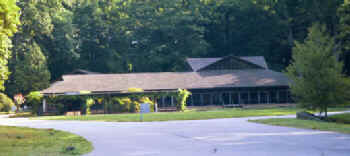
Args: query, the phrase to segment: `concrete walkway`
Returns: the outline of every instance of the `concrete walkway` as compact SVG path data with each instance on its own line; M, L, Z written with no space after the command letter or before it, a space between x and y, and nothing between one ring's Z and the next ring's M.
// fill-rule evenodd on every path
M137 123L94 122L74 121L51 121L20 119L9 119L2 116L0 119L0 125L23 126L38 128L52 128L71 132L82 136L92 142L94 146L95 150L87 155L92 156L216 156L316 156L350 156L350 135L331 132L327 132L265 125L261 124L251 123L246 120L251 119L272 118L270 117L262 117L240 118L188 121L153 122ZM283 116L286 117L294 117L292 116Z

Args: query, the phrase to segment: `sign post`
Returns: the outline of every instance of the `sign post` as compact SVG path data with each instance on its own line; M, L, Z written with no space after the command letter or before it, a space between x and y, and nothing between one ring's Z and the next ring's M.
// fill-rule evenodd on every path
M142 103L141 105L140 103L140 121L143 122L143 114L145 113L149 113L150 111L150 104L146 103Z

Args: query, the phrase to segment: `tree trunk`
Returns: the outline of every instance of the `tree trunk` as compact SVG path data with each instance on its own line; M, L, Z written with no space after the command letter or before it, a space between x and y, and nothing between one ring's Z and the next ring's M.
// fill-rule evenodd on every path
M292 28L288 28L288 43L291 48L294 47L294 37Z

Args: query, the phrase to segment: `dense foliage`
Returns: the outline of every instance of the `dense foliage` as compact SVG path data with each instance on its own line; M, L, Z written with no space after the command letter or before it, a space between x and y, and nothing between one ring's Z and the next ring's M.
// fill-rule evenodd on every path
M30 92L26 97L27 101L26 99L26 104L32 108L31 111L32 109L32 114L38 115L40 112L41 105L42 103L43 95L38 91L32 91L34 92Z
M21 9L16 6L16 0L1 0L0 3L0 90L4 90L4 83L8 78L9 73L7 63L8 65L8 59L10 58L11 54L10 50L12 47L12 43L10 39L14 34L17 30L17 26L20 24L19 19L19 10Z
M10 98L6 95L2 93L0 93L0 112L8 112L12 109L13 105L14 107L15 105L11 98Z
M191 94L192 93L185 89L178 89L177 96L175 96L176 100L177 100L177 104L176 105L177 111L185 111L186 107L187 102L186 104L186 102L188 98Z
M91 114L91 106L95 104L95 100L91 98L87 98L89 99L86 99L86 114L89 115Z
M12 74L6 84L6 93L11 96L18 93L28 94L30 92L46 88L50 82L59 80L63 74L68 74L77 69L84 69L96 72L107 73L140 72L183 71L189 70L184 59L188 57L222 57L228 55L247 56L258 55L265 56L270 68L282 71L290 62L294 41L303 42L307 35L307 30L315 21L326 25L326 32L336 39L335 44L346 53L339 56L345 63L345 72L350 71L349 38L349 12L350 5L348 0L230 0L117 0L18 0L17 4L21 10L20 19L22 24L13 39L12 58L9 64L9 68ZM14 4L15 0L1 0L0 5L10 8L0 10L0 14L6 14L6 25L0 23L1 44L1 80L5 80L8 74L6 66L11 44L7 36L11 36L16 31L15 27L18 23L18 9Z
M291 84L291 91L293 95L295 95L297 101L302 107L314 110L320 110L320 112L325 112L327 118L327 111L328 107L344 103L348 94L349 82L342 73L343 64L337 60L337 56L339 56L339 51L336 46L334 38L330 37L326 32L326 27L319 24L316 24L309 29L309 34L303 43L296 42L293 51L293 62L287 69L287 74L292 81Z

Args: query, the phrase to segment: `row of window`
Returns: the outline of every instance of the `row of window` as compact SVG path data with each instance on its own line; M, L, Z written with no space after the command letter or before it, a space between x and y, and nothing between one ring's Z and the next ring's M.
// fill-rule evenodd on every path
M187 106L208 106L217 105L244 104L256 104L279 103L287 103L292 102L289 90L272 90L270 91L252 91L230 92L218 92L198 93L194 93L188 98L187 102ZM176 105L176 99L171 97L165 97L158 99L158 107L171 107Z

